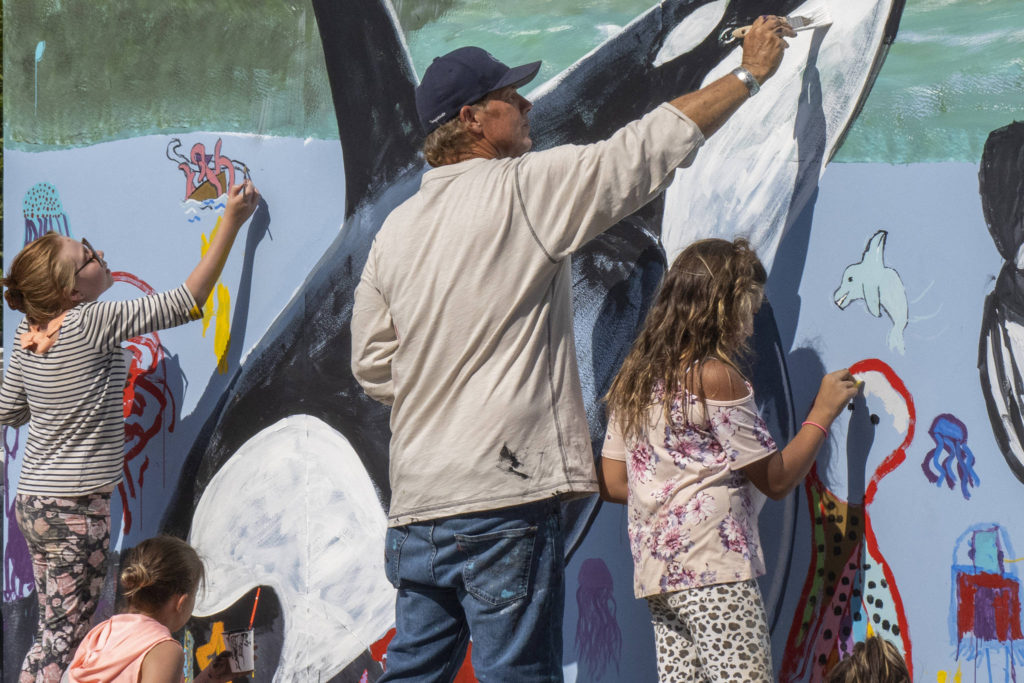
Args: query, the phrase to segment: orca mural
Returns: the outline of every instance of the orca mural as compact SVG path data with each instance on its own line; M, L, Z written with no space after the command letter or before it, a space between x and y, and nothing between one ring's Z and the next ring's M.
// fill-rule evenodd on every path
M143 35L155 22L167 27L153 48L171 53L177 43L203 44L207 77L183 82L154 70L166 101L191 98L207 119L169 116L170 104L127 96L122 126L104 134L102 127L119 116L93 100L55 116L54 66L87 59L96 48L75 38L76 9L44 1L44 11L10 7L4 55L13 134L5 136L8 259L34 235L51 229L102 244L114 268L131 261L133 276L111 294L128 297L130 283L169 289L215 229L223 186L250 173L265 199L239 243L202 324L135 342L139 373L127 402L130 457L115 519L119 551L161 531L189 538L208 560L209 584L182 639L199 669L222 648L221 633L253 623L259 648L257 681L374 681L382 671L394 596L383 574L383 530L388 498L388 410L365 396L349 372L349 325L354 288L373 237L389 211L414 192L424 169L412 93L424 59L469 41L439 39L430 29L469 12L502 15L500 3L447 0L391 4L386 0L314 0L285 8L209 13L174 2L95 10ZM894 640L920 677L957 669L946 630L949 554L966 525L997 520L1013 535L1013 492L991 456L999 450L1022 482L1020 408L1013 313L1022 296L1006 282L1019 275L1019 186L1019 131L989 140L981 174L984 215L1006 266L988 300L979 362L994 438L983 430L972 347L965 353L961 328L971 328L971 346L982 322L963 321L1001 264L974 239L963 249L958 231L979 227L975 158L932 178L927 164L881 169L881 164L834 164L903 32L904 0L871 0L855 3L826 2L833 24L795 37L780 71L709 143L660 198L615 226L573 258L574 321L581 379L593 442L604 439L603 396L645 315L669 260L693 238L749 236L770 270L767 301L755 321L753 380L772 433L783 443L796 431L823 370L858 363L870 391L838 425L805 490L765 509L761 521L769 572L761 582L772 630L776 666L784 680L815 680L860 638L875 632ZM507 40L529 51L535 34L596 36L532 93L531 131L537 148L596 141L666 100L712 81L738 64L738 46L720 41L721 34L766 13L796 15L812 6L797 0L619 0L614 3L553 3L512 13ZM633 600L622 509L591 499L565 504L567 585L565 668L567 681L653 681L654 661L646 607ZM21 445L17 430L5 430L4 681L13 681L35 624L31 569L11 513ZM937 444L914 439L915 406L922 415L954 415L971 429L971 466L989 495L946 496L912 467L897 467L910 451L920 458ZM894 323L888 340L843 307L834 278L861 253L878 256L873 271L856 274L863 288L896 272L881 261L885 231L865 249L864 225L901 226L885 261L900 264L899 289L865 302L874 316L884 309ZM613 4L623 18L610 28L585 14L576 26L554 19L562 6L597 12ZM222 71L241 52L253 61L248 93ZM945 189L945 212L922 211L936 187ZM907 327L908 305L940 313ZM950 293L949 272L971 272L973 280ZM139 94L142 76L106 80ZM143 204L119 188L145 187ZM112 52L105 68L135 58ZM260 20L260 12L284 17L277 26ZM115 608L112 582L102 609ZM473 680L468 663L457 680Z

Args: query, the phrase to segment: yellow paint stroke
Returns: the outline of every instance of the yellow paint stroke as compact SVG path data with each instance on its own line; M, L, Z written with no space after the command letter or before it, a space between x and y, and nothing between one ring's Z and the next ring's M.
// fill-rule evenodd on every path
M937 683L947 683L949 674L949 672L943 670L937 671ZM961 667L958 662L957 668L952 680L952 683L961 683L962 679Z
M947 679L947 672L941 670L936 673L936 679L937 683L946 683Z
M210 321L213 315L213 293L212 289L207 299L203 304L202 335L205 337ZM208 240L205 234L201 234L201 258L205 255L220 226L221 218L218 218Z
M218 283L217 290L217 296L218 300L216 318L214 350L218 360L218 374L226 374L228 370L227 354L230 348L231 335L230 330L230 294L227 287Z
M209 326L212 320L216 319L214 327L214 352L217 359L217 369L219 374L226 374L228 370L227 354L230 348L230 291L218 278L217 286L212 289L203 306L202 317L202 336L205 337ZM217 233L221 223L219 216L209 236L201 234L201 257L205 255ZM217 301L215 306L214 301L215 292Z
M206 668L218 654L226 649L222 637L224 630L224 625L222 621L218 621L213 623L209 642L197 648L196 649L196 657L200 671Z
M1017 558L1009 560L1004 560L1005 563L1012 563L1024 561L1024 557L1020 557L1022 558Z

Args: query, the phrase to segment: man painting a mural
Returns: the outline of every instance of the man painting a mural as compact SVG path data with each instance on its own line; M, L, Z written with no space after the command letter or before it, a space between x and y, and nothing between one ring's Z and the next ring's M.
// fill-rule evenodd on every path
M558 501L598 491L574 352L569 256L594 237L657 196L672 179L675 169L691 164L699 148L778 69L791 29L782 17L761 16L744 39L742 66L700 90L678 97L594 145L557 147L530 155L529 102L516 91L536 76L540 62L509 68L478 47L461 48L434 60L416 91L417 111L428 136L423 149L430 165L418 192L389 215L374 241L356 293L352 319L352 371L370 396L391 406L390 479L392 494L385 547L387 576L397 589L396 634L388 646L386 680L450 680L472 636L474 670L480 680L562 681L562 613L565 585Z

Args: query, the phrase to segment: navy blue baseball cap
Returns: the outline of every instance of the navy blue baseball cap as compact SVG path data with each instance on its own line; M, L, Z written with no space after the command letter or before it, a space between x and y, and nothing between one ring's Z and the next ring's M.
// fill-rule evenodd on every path
M520 87L531 81L537 74L541 65L540 61L512 68L509 67L481 48L468 45L436 58L426 70L415 92L417 111L424 131L428 134L457 115L463 106L477 102L490 92L510 86Z

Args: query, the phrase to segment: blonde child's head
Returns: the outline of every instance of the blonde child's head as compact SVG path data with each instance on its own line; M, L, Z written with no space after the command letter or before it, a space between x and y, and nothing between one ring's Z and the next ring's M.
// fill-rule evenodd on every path
M699 365L708 359L717 359L735 368L737 357L747 349L747 341L752 332L753 316L761 304L767 272L747 241L741 238L734 241L707 239L693 243L678 255L666 274L640 334L631 349L607 396L609 410L615 415L626 438L637 437L643 429L654 388L661 381L669 392L684 388L705 400L700 380ZM666 418L671 401L666 401Z
M908 667L897 647L887 640L873 635L861 643L856 643L851 654L837 664L829 673L826 683L911 683Z
M178 599L182 596L188 596L193 600L204 579L205 572L203 564L195 550L185 541L171 536L163 535L143 541L128 553L120 575L123 593L133 611L151 614L159 612L169 601Z
M14 310L24 313L31 323L44 324L66 310L75 284L75 262L64 257L63 252L65 237L51 232L29 243L15 257L7 274L2 283L5 289L4 296L9 306Z

